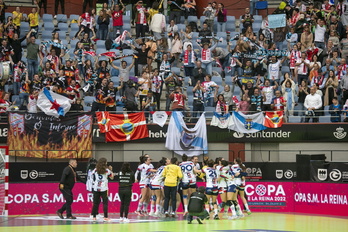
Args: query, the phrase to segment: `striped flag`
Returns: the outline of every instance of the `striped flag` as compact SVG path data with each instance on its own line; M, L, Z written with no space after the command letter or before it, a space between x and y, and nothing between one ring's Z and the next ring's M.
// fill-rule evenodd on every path
M37 106L47 115L53 116L58 118L59 116L63 116L70 110L71 106L71 100L68 98L59 94L55 93L51 91L46 88L45 88L38 94Z
M261 112L253 114L249 114L247 115L240 112L233 112L232 119L233 117L233 122L231 126L228 127L228 129L234 130L234 131L242 133L253 133L257 132L261 130L265 130L266 128L264 125L264 117L263 112Z
M269 128L278 128L282 126L283 124L283 111L272 111L270 112L266 112L265 120L264 125Z

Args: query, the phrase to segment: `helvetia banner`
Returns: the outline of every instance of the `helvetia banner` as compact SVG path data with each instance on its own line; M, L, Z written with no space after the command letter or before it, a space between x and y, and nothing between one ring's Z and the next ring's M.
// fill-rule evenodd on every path
M69 158L89 158L92 154L88 152L80 152L83 150L92 150L92 127L93 119L91 114L87 113L79 114L81 113L71 114L67 117L62 117L58 118L41 113L36 114L26 113L9 113L9 120L8 145L11 151L10 155L13 155L25 157L46 158L54 159ZM84 157L79 157L81 153Z

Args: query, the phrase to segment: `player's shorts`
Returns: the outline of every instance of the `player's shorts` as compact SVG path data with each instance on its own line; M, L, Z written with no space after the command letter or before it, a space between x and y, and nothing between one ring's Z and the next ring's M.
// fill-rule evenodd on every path
M186 182L187 183L182 182L181 186L183 191L184 190L191 188L197 188L197 187L196 183L192 183Z
M235 193L237 188L237 186L235 185L232 185L228 186L227 192L231 192Z
M139 185L140 189L146 188L150 186L148 185L150 184L142 183L140 184Z
M149 186L151 190L160 190L161 188L161 186L159 185L153 185L149 184L151 185Z
M218 188L216 187L207 187L206 190L206 195L212 195L217 196L218 194Z
M218 192L220 193L218 194L222 194L227 192L227 187L220 187Z
M242 183L241 185L237 186L237 189L240 191L244 191L245 187L245 184Z

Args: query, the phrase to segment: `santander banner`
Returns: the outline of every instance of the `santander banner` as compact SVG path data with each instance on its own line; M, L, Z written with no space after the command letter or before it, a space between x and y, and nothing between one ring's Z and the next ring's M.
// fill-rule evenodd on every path
M348 216L347 206L348 207L348 184L322 183L290 182L249 182L244 190L248 196L249 205L252 211L257 212L293 212L298 213L321 214L339 216ZM54 214L64 203L64 199L58 188L58 183L14 183L9 186L9 215L40 214ZM74 197L74 202L72 206L73 213L90 213L92 206L92 194L87 192L84 184L77 183L73 189ZM120 201L118 194L118 183L112 182L109 185L109 213L119 212ZM132 200L130 207L130 212L135 212L140 195L140 191L138 184L134 184ZM205 183L199 183L200 186Z

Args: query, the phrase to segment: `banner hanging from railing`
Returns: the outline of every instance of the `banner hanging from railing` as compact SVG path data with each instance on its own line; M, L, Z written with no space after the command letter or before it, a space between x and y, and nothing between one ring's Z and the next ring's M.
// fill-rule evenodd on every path
M39 158L48 158L52 159L59 158L77 158L76 155L81 153L84 150L92 150L92 127L93 119L91 113L81 113L72 115L69 117L62 117L58 118L41 113L36 114L26 113L10 113L8 117L9 119L9 129L7 143L8 141L9 150L17 151L15 153L11 152L10 155ZM78 157L81 158L89 158L92 153L83 153L84 157ZM44 152L45 150L50 150L46 155ZM73 155L71 151L75 151Z

